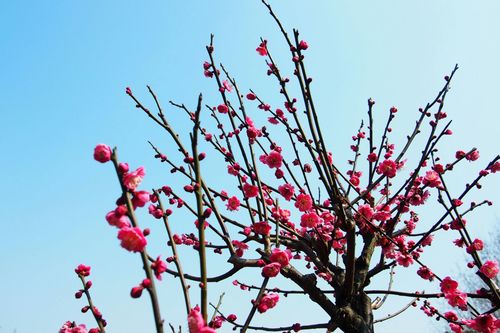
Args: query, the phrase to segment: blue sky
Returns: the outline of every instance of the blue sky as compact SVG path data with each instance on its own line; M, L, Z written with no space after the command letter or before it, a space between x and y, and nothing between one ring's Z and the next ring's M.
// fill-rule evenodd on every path
M137 301L129 299L128 290L141 279L138 257L119 249L115 233L104 220L119 192L111 167L99 165L92 160L92 148L99 142L119 147L121 157L135 167L145 165L148 172L145 188L173 181L153 159L147 139L169 147L163 133L136 110L123 90L129 85L142 100L147 98L146 83L154 87L165 107L170 99L193 106L200 91L208 103L216 105L219 101L212 82L204 78L201 65L206 58L205 48L211 32L215 34L216 58L225 64L244 89L253 88L275 104L279 102L276 86L265 74L265 64L255 51L261 37L268 39L270 49L285 69L289 64L289 53L274 23L260 1L220 1L207 3L198 1L58 1L42 2L21 0L0 2L0 97L2 101L0 129L1 164L4 175L4 190L0 192L2 206L0 217L5 236L0 244L1 272L0 332L54 332L67 318L91 324L90 318L79 313L82 303L71 296L80 287L72 269L79 263L92 264L95 299L110 323L110 332L152 331L146 298ZM455 150L478 147L482 157L479 164L458 168L454 177L457 190L497 153L500 40L499 2L426 1L410 3L398 1L360 2L337 1L270 1L287 29L298 28L311 47L307 52L308 71L314 79L314 92L328 144L342 162L349 158L350 138L366 113L366 99L371 96L377 101L376 110L382 113L394 104L399 108L397 128L402 134L413 125L417 108L433 98L443 83L443 78L457 62L460 67L448 96L447 109L455 136L443 145L442 154L451 158ZM377 330L396 333L398 325L412 323L409 332L429 331L431 323L418 310L413 309ZM500 215L498 205L470 217L473 234L483 238L492 231ZM181 322L175 306L177 281L168 279L162 283L166 321ZM498 201L499 178L491 177L482 190L473 194L474 200L489 199ZM447 258L457 258L442 266L442 272L457 270L462 259L460 251L446 253ZM182 130L187 123L174 110L168 108L171 121ZM405 277L396 282L398 287L413 289L414 279ZM438 249L428 260L439 263L445 250ZM395 301L375 317L379 317L402 304ZM292 299L283 312L297 310ZM310 318L316 318L315 310L302 310ZM226 301L237 303L237 292Z

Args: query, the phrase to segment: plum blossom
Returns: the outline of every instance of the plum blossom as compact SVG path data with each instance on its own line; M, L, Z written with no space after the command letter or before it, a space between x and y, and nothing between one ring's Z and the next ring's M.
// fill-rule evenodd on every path
M490 279L494 279L497 275L499 272L499 266L497 261L491 260L487 260L482 266L479 270L483 274Z
M240 205L240 201L239 200L236 196L231 196L227 201L226 206L229 211L235 211L239 210Z
M286 199L284 200L290 201L292 198L294 194L294 186L288 183L278 187L278 190L281 195Z
M87 333L86 325L82 324L78 325L74 322L67 321L67 322L63 324L63 326L59 329L59 333Z
M132 202L134 207L143 207L147 204L146 203L150 201L150 193L146 191L136 191L138 192L134 192L133 195Z
M467 294L463 292L456 290L455 291L444 295L450 305L458 308L464 311L467 310Z
M208 327L205 322L200 312L198 307L192 308L188 315L188 324L189 332L192 333L216 333L215 329Z
M161 260L161 258L159 255L156 260L151 264L151 268L154 272L155 275L158 280L162 280L161 274L165 272L167 269L167 265L165 261Z
M458 287L458 283L452 279L448 276L444 278L440 284L441 291L446 294L449 293L454 292Z
M258 188L257 186L246 183L243 186L243 190L245 198L249 198L256 197L258 194Z
M256 49L257 52L262 56L266 56L268 54L267 49L267 45L266 47L267 41L264 40L264 41L260 43L260 44Z
M395 177L397 169L397 163L392 160L387 159L378 165L377 170L376 170L378 174L382 174L387 177L391 178Z
M222 84L223 88L230 93L231 92L233 88L232 86L228 80L224 80Z
M259 303L256 309L260 312L258 313L263 313L265 312L269 309L274 308L279 300L279 295L274 293L275 294L264 294Z
M145 171L143 166L139 167L139 168L132 172L128 173L123 176L123 183L126 188L131 191L135 191L137 187L142 181L145 175Z
M281 153L276 150L272 150L269 154L265 155L263 155L263 163L264 163L272 169L273 168L279 169L282 165L283 159Z
M275 262L280 264L283 267L288 265L290 260L292 256L291 252L288 250L283 251L277 248L274 248L270 257L271 262Z
M106 216L106 220L110 225L118 227L119 229L130 226L129 218L125 215L118 215L116 211L116 210L109 212Z
M252 227L253 231L257 234L264 235L269 235L270 233L271 227L267 222L263 221L255 223L254 223Z
M94 150L94 159L99 162L104 163L105 163L111 160L112 152L111 148L108 146L104 144L97 144Z
M279 273L281 268L281 264L278 262L273 262L271 263L266 265L262 268L262 272L261 273L263 277L274 277L278 275Z
M143 251L147 243L146 239L141 229L137 227L123 227L118 233L118 237L121 241L121 246L127 250L133 252L139 252Z
M79 264L75 270L75 273L80 276L89 276L90 274L91 267L89 266L83 265L85 264Z
M475 330L479 332L486 333L496 333L499 328L500 330L500 320L496 318L493 314L482 314L473 319L469 320L463 320L466 326Z
M298 195L295 203L295 207L299 209L299 211L304 212L310 210L312 207L313 202L311 197L309 195L302 193Z
M227 114L229 110L228 106L224 104L221 104L217 106L217 111L222 114Z
M427 171L425 176L423 179L423 184L433 188L435 187L439 187L441 185L441 181L439 175L436 171L432 170L428 170L430 171Z
M308 228L314 228L320 221L320 217L314 212L309 212L311 213L306 213L301 216L301 224L300 222L301 227Z

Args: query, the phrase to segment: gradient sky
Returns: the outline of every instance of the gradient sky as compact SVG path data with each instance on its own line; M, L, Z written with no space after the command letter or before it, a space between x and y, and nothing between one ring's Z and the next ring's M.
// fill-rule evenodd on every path
M74 299L73 294L80 286L72 269L81 262L92 266L95 300L109 322L109 332L153 332L147 299L131 300L128 295L130 288L142 279L138 257L121 250L114 232L103 219L118 195L117 181L109 165L98 165L92 158L93 147L99 142L119 147L121 157L134 167L145 165L148 172L145 188L173 181L154 159L146 140L153 140L168 149L169 145L162 132L136 110L123 89L129 85L143 101L147 99L146 83L154 88L168 111L172 123L182 129L187 123L166 104L169 99L193 106L200 91L208 104L220 103L212 81L204 79L201 65L206 58L205 48L211 32L215 34L216 57L234 74L243 90L253 88L275 104L279 102L276 86L265 74L265 64L255 51L261 37L268 39L270 49L284 68L289 68L289 53L273 21L260 1L96 1L0 1L0 97L1 101L0 143L4 190L0 192L0 221L4 231L0 249L0 333L55 332L66 319L92 324L90 316L79 313L84 301ZM383 114L394 104L400 109L394 131L404 135L413 124L417 109L433 98L444 82L443 78L457 62L460 67L448 96L446 110L453 122L452 128L456 135L442 145L442 154L451 158L456 150L477 147L483 156L478 163L457 168L452 188L457 190L498 152L498 108L500 60L500 1L379 1L270 1L287 29L298 28L311 47L307 52L308 71L314 79L313 89L328 144L341 162L349 158L350 137L366 114L366 99L372 97L377 101L376 110ZM432 323L417 309L410 309L402 315L379 326L377 332L432 332ZM282 322L291 317L305 316L304 323L314 322L318 315L316 307L304 308L298 299L290 299L274 312L263 314L262 320ZM176 280L168 278L161 283L164 312L167 322L183 323ZM427 260L437 266L440 274L460 271L463 259L460 251L437 247ZM484 237L491 233L500 215L498 205L479 211L468 219L473 235ZM477 201L487 198L498 202L498 177L491 177L481 191L475 191L471 198ZM422 282L401 272L394 289L416 290ZM247 309L249 296L238 300L239 291L230 289L225 306ZM395 298L374 315L379 318L405 304ZM218 293L214 290L211 300L217 302Z

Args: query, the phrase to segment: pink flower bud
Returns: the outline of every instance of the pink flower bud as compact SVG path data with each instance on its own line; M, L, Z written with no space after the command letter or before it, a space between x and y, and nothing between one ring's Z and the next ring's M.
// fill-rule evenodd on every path
M119 163L118 170L120 174L123 174L128 172L129 171L129 167L128 163Z
M104 144L99 144L95 147L94 152L94 159L99 162L104 163L105 163L111 160L111 158L112 152L110 147Z
M141 286L135 286L137 287L133 287L130 294L132 298L137 298L141 297L143 289L145 289Z
M229 110L228 106L224 104L220 104L217 108L218 112L222 114L227 114Z

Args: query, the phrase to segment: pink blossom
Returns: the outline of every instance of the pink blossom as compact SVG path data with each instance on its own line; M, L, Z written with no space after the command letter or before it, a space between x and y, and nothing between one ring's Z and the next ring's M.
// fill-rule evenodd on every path
M421 243L422 246L429 246L431 245L434 238L434 236L432 235L428 235L424 238L423 239Z
M458 308L464 311L467 310L467 294L457 290L454 290L456 291L446 294L445 292L445 297L450 305Z
M263 221L259 222L257 222L253 224L252 228L253 230L256 234L265 235L269 235L270 233L271 227L267 222Z
M384 221L388 220L391 216L390 207L389 205L382 205L382 207L378 206L377 205L377 210L373 215L373 219L377 220L378 221Z
M475 161L480 158L479 152L478 150L474 150L474 151L466 155L465 158L469 161Z
M369 154L368 153L367 159L368 161L373 163L376 162L377 158L377 154L373 152Z
M226 206L229 211L235 211L239 210L240 205L240 201L239 200L236 196L231 196L227 201Z
M228 91L229 92L231 92L233 88L229 81L228 80L224 80L222 84L224 89Z
M500 162L495 162L494 164L489 167L489 171L490 169L492 173L497 173L495 172L500 171Z
M262 272L261 273L263 277L274 277L278 275L280 271L281 267L281 264L278 262L273 262L271 263L266 265L262 268Z
M84 276L85 277L90 275L90 273L91 267L89 266L83 265L85 264L79 264L75 270L75 273L80 276Z
M269 53L267 53L267 49L266 45L267 43L264 39L264 41L260 43L260 44L256 49L256 50L261 56L265 56Z
M158 206L151 204L148 208L148 210L149 214L150 214L157 219L161 219L164 215L163 211ZM167 211L169 211L168 208ZM169 214L168 214L166 215L171 215Z
M306 213L301 216L301 224L300 222L301 227L308 228L314 228L320 221L320 219L318 215L314 212L309 212L311 213Z
M479 270L483 274L490 279L494 279L497 275L499 272L499 266L497 261L493 260L487 260L482 266Z
M395 177L397 169L397 164L392 160L387 159L378 165L377 170L376 170L378 174L384 174L382 175L389 177L387 178L391 178Z
M411 254L403 253L398 253L397 256L396 260L397 264L401 266L408 267L413 264L414 261L412 256Z
M188 315L188 324L189 332L192 333L217 333L214 329L207 326L200 312L198 307L192 308Z
M354 215L356 220L357 221L361 223L366 223L366 221L371 221L373 217L374 212L372 208L369 204L363 204L365 205L360 205L358 208L358 213Z
M446 294L449 293L451 293L457 290L458 284L457 282L452 279L448 276L441 281L440 286L442 292Z
M159 255L156 260L151 264L151 268L154 272L155 275L158 280L162 280L161 274L165 272L167 269L167 265L165 261L161 260L161 258Z
M115 226L121 229L121 228L130 226L130 223L127 215L124 215L117 213L117 210L113 210L115 211L110 211L106 216L106 220L110 225Z
M123 183L125 187L131 191L135 191L137 187L142 181L145 175L145 172L144 167L140 167L134 171L130 173L125 174L123 177Z
M258 195L258 191L259 191L257 186L246 183L243 186L243 190L245 198L248 198L255 197Z
M484 245L482 240L478 239L475 239L471 244L471 245L466 248L467 253L471 254L472 253L475 251L479 251L483 250Z
M144 207L147 202L149 202L150 198L150 193L146 191L136 191L138 192L134 192L133 195L132 202L134 207Z
M259 303L257 307L259 313L263 313L267 311L269 309L274 308L279 300L279 295L277 294L264 294Z
M275 248L270 256L270 258L271 262L275 262L280 264L283 267L288 265L290 260L292 256L290 251L289 250L285 251Z
M500 326L500 320L496 318L493 314L482 314L473 319L469 320L464 320L464 323L469 327L479 332L486 333L496 333Z
M86 325L82 324L78 325L74 322L67 321L67 322L63 324L63 326L59 329L59 333L87 333Z
M295 207L299 209L299 211L304 212L310 210L312 207L313 202L311 197L309 195L302 193L298 195L295 203Z
M453 311L449 311L445 313L444 312L444 316L447 320L452 321L458 321L458 317L456 313Z
M280 168L282 165L283 158L279 151L274 150L269 153L269 154L265 156L265 164L266 164L271 168Z
M137 227L123 227L118 233L118 237L121 241L121 246L127 250L133 252L139 252L143 251L147 243L146 238L145 238L141 229Z
M463 330L461 326L457 324L453 323L450 323L449 326L452 331L452 332L457 333L463 333Z
M294 186L288 183L278 187L278 190L281 195L286 199L284 200L290 201L292 198L294 194Z
M240 257L242 257L244 253L244 250L247 250L249 247L246 243L235 240L233 240L232 243L233 245L236 249L236 255Z
M111 148L108 146L104 144L97 144L94 150L94 159L99 162L104 163L105 163L111 160L112 152Z
M349 181L352 185L357 186L360 184L360 181L359 177L355 176L351 176L349 180Z
M423 266L418 269L417 273L422 279L432 281L434 277L434 275L430 269L426 266Z
M441 185L441 181L439 175L436 171L432 170L428 170L430 171L427 171L425 176L423 180L423 184L433 188L435 187L439 187Z

